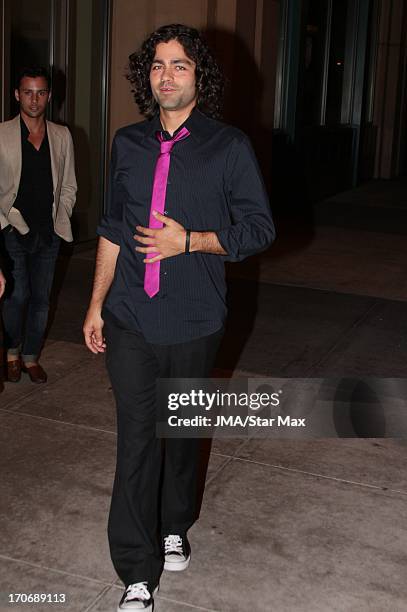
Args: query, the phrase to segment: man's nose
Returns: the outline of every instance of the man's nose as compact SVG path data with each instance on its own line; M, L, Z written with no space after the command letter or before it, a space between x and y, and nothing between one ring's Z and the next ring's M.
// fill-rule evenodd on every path
M173 67L171 66L164 66L163 68L162 75L162 79L163 81L168 80L172 80L173 78Z

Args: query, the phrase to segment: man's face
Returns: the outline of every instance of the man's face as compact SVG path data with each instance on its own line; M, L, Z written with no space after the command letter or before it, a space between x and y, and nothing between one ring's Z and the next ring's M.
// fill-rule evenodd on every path
M22 77L19 88L15 90L15 95L16 99L20 104L20 111L32 118L37 118L45 114L46 108L50 98L50 93L48 89L47 80L43 77Z
M186 110L191 109L195 106L197 97L195 75L195 63L185 53L183 46L177 40L172 40L167 43L159 43L156 47L155 53L150 72L150 83L152 92L155 99L161 108L167 110Z

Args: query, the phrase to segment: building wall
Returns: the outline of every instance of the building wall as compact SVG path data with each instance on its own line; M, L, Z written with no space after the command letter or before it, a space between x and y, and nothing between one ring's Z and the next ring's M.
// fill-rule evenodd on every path
M374 177L379 178L390 178L406 172L406 145L407 127L406 94L407 82L406 73L407 51L407 7L404 0L394 0L390 2L382 1L379 8L379 34L377 42L377 63L375 85L374 112L374 123L377 129L377 134Z

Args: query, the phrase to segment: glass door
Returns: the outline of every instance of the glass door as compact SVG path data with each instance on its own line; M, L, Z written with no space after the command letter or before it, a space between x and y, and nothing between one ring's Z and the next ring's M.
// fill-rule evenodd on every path
M73 223L75 242L84 242L95 239L95 230L103 209L107 151L107 137L108 54L110 0L16 0L1 0L0 5L0 31L2 55L0 67L1 73L1 120L7 120L18 114L18 106L14 97L15 76L23 66L40 65L50 69L52 85L52 97L48 115L48 119L68 126L73 136L75 151L78 185L77 203L74 210Z
M49 67L50 65L52 6L52 0L38 0L34 3L21 0L5 0L2 7L3 26L2 33L4 54L2 60L4 69L2 99L2 120L10 119L18 113L18 107L14 95L15 77L20 68L27 65L38 65Z
M94 239L96 227L103 211L107 153L107 107L108 85L108 39L110 7L108 0L78 0L75 4L72 29L71 50L71 81L70 119L75 146L77 176L79 189L75 211L75 224L74 228L76 239L81 242Z

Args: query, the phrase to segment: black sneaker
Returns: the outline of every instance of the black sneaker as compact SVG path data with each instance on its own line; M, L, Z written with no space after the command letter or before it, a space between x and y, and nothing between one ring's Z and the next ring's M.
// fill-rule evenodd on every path
M158 586L151 592L146 581L131 584L126 588L116 612L120 612L123 610L141 610L145 612L152 612L154 605L153 597L158 590Z
M164 570L173 571L181 571L186 569L189 565L191 557L191 549L187 537L178 535L168 535L163 538L165 563L164 564Z

